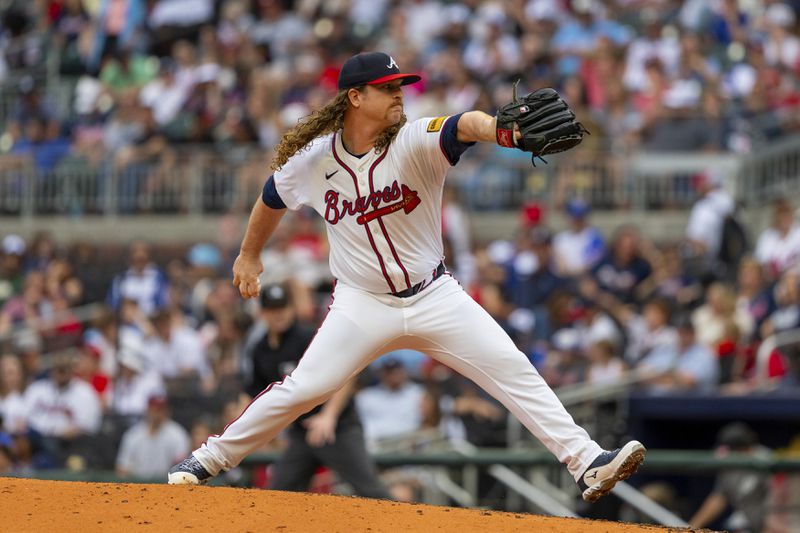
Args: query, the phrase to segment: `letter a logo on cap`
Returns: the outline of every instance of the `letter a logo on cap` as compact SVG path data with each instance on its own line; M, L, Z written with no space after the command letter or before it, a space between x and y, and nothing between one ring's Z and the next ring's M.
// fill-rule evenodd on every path
M390 56L390 62L387 66L387 68L392 68L392 67L400 69L399 68L399 67L392 56Z

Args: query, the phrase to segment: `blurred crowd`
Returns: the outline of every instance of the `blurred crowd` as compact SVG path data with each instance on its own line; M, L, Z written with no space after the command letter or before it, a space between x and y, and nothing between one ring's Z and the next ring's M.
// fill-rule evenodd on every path
M771 226L753 238L747 237L748 229L738 221L733 202L712 171L697 177L700 198L692 209L682 242L654 244L634 225L621 225L608 237L591 224L591 206L577 198L566 203L567 229L551 232L539 205L527 205L521 216L521 229L514 241L496 241L476 250L473 261L450 254L469 280L474 274L473 296L501 323L553 387L582 383L609 384L632 378L650 393L714 393L743 394L757 389L798 386L798 360L793 350L758 354L763 338L800 326L798 291L800 232L794 209L786 199L775 203Z
M194 168L235 163L238 178L258 192L274 145L286 129L333 94L339 66L353 52L364 49L389 50L403 69L422 72L423 82L406 90L406 112L411 118L480 109L491 113L510 98L511 82L521 76L524 90L546 85L558 87L592 133L585 147L622 153L633 149L749 152L768 140L798 129L800 48L796 2L539 0L496 2L253 0L68 0L4 3L0 39L0 78L13 101L0 138L0 177L33 166L44 177L67 164L115 175L121 191L185 187L189 169L181 158L182 144L206 143L202 155L193 154ZM83 243L65 246L44 233L28 239L0 233L0 473L24 473L43 468L113 468L122 476L160 479L168 468L242 411L253 383L254 347L269 331L256 302L243 302L229 280L239 236L177 248L134 243L126 250ZM629 380L651 394L739 394L798 386L800 371L796 350L761 350L763 339L800 326L800 231L794 206L784 199L775 203L770 227L758 235L741 225L719 175L709 171L692 179L698 195L682 241L654 244L637 227L625 225L606 235L592 224L591 205L577 197L563 201L566 226L556 229L548 206L525 204L513 239L474 243L457 190L446 189L444 212L445 261L468 292L499 322L553 388L589 383L600 387ZM477 446L508 445L507 411L492 398L424 354L402 350L381 358L361 375L354 402L371 450L414 449L464 441ZM263 256L263 283L288 286L296 319L313 327L323 320L333 280L327 264L327 242L317 216L302 210L278 228ZM70 80L67 107L57 105L47 77L35 74L56 49L61 79ZM417 490L424 479L405 473L390 481L396 495ZM612 445L616 435L596 435Z
M185 248L165 246L156 253L146 242L133 242L126 252L80 242L66 248L44 233L27 242L18 235L3 235L0 259L0 450L5 457L0 472L19 472L48 467L116 467L120 475L159 476L165 468L237 415L253 393L253 369L260 365L253 348L270 331L256 301L242 301L228 276L238 248L235 239L223 238ZM772 224L748 246L752 254L724 255L732 236L724 206L734 205L711 172L698 181L702 196L690 214L685 240L655 246L635 227L623 224L609 237L592 225L591 206L577 197L566 204L566 228L551 231L547 212L535 203L522 209L514 239L472 243L467 215L451 193L444 207L445 256L449 267L469 293L501 324L553 388L587 383L600 387L633 380L637 389L654 394L737 394L797 387L800 368L796 350L773 350L758 358L760 343L772 334L800 327L800 231L794 207L785 200L775 203ZM355 404L371 449L410 449L464 441L479 446L506 446L507 411L470 382L421 353L400 350L377 360L360 378ZM282 285L291 293L291 316L313 328L324 318L333 281L327 263L327 242L316 218L301 210L280 226L263 255L263 286ZM159 460L140 461L131 458L151 440L160 451Z
M0 169L34 168L42 174L71 165L106 176L116 173L123 190L150 191L182 185L181 143L203 143L219 150L202 150L208 164L234 165L240 181L263 183L263 170L283 132L334 94L338 70L346 57L363 49L380 49L391 53L404 70L421 72L424 81L406 90L406 111L410 119L480 109L492 114L511 98L511 81L522 78L521 91L549 85L558 88L591 132L583 148L609 150L618 155L637 149L751 152L778 136L798 130L800 43L797 33L798 2L717 0L519 0L509 1L357 0L330 2L313 0L43 0L34 2L4 1L0 45L0 81L5 80L6 117L0 151ZM60 84L47 85L52 76L35 76L38 67L43 72L58 68Z

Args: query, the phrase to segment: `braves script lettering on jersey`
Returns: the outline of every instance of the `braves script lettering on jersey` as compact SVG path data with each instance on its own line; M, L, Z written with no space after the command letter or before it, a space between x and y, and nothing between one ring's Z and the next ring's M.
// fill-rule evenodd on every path
M219 436L212 436L194 455L211 475L234 466L259 445L274 436L297 416L329 397L339 386L385 352L400 348L417 349L432 356L477 382L508 408L566 464L576 479L602 450L572 419L530 363L498 325L448 274L430 282L443 257L441 226L442 191L446 172L467 146L449 152L444 147L454 143L457 118L421 119L405 125L386 151L356 157L345 150L339 133L317 138L308 149L295 154L274 177L277 193L289 209L311 206L327 221L331 269L338 281L330 311L296 370L258 395L250 407ZM409 299L390 295L423 282L431 285Z
M277 192L288 208L296 209L303 205L311 206L329 223L330 263L333 275L341 282L376 293L397 292L411 287L429 276L442 259L441 209L431 209L441 205L444 178L450 163L440 145L441 131L427 132L427 126L433 119L421 119L405 126L387 149L378 155L372 150L360 158L347 152L342 143L340 134L327 135L314 140L308 149L297 154L274 176Z

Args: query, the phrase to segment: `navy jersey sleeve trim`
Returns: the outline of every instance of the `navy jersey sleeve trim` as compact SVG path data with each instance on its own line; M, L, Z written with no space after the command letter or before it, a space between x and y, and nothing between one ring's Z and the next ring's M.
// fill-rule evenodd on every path
M457 164L461 156L469 147L474 145L475 142L464 143L458 140L457 135L458 130L457 125L463 113L454 115L447 119L440 134L440 147L451 166Z
M275 209L284 209L287 207L279 195L276 188L274 177L274 175L271 175L263 187L262 198L263 203L269 207Z

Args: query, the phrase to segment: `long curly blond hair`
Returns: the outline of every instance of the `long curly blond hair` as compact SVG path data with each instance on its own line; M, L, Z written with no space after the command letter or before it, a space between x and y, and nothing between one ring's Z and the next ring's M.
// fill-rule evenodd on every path
M310 142L319 136L338 131L343 127L344 116L349 104L348 90L340 90L333 99L321 108L300 120L296 126L284 134L275 152L271 165L272 171L278 171L293 155L307 147ZM379 136L374 145L376 153L386 148L396 136L401 127L406 123L407 117L403 114L400 121L396 124L385 129ZM357 87L360 92L364 91L365 87Z

